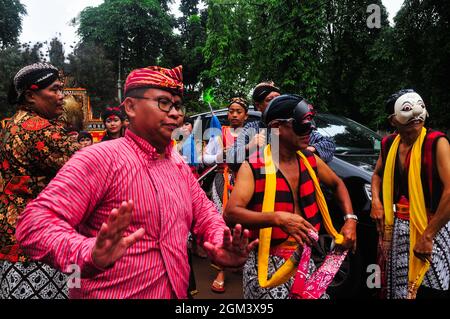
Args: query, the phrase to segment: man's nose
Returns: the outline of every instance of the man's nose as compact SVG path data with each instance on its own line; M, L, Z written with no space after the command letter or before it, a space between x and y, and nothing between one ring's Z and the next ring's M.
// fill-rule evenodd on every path
M418 115L422 114L423 110L423 107L421 105L415 104L413 107L413 114L414 116L418 116Z
M181 116L183 114L179 114L181 113L174 108L176 107L171 107L168 113L168 116L171 117L175 117L177 118Z

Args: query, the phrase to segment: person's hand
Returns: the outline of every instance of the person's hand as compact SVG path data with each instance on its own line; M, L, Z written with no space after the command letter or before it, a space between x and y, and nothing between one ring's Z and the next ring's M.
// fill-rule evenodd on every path
M433 245L433 241L432 237L428 236L427 236L425 232L422 236L420 236L416 243L414 249L413 247L414 254L415 256L425 262L427 259L430 263L431 261L432 251Z
M357 221L353 219L347 219L344 225L341 229L341 234L342 234L344 238L344 242L341 246L345 249L350 249L354 254L356 251L356 247L357 243L356 241L357 237L356 232Z
M371 211L370 216L374 221L376 224L377 230L379 234L383 234L384 230L384 208L380 201L372 201Z
M242 226L238 224L235 226L232 237L231 232L228 227L224 229L223 240L222 244L214 245L209 242L205 242L203 247L212 261L219 266L226 268L238 268L243 266L246 261L251 250L253 250L259 244L257 239L249 243L249 231L246 229L242 231Z
M280 212L275 212L277 219L277 226L281 228L285 232L292 236L298 244L302 245L306 242L309 246L313 244L311 239L308 233L311 230L317 232L315 228L305 219L299 215L291 213L278 211Z
M249 150L252 150L256 148L257 147L262 148L266 143L266 137L264 133L258 133L260 134L256 134L252 139L249 144Z
M103 223L97 236L96 242L92 252L92 258L95 265L101 268L109 268L119 259L124 255L127 249L143 237L145 233L145 229L141 228L132 234L126 237L122 236L130 225L132 212L134 206L132 200L122 203L119 209L113 209L110 214L106 223Z
M308 146L306 149L313 153L316 153L316 148L312 146Z

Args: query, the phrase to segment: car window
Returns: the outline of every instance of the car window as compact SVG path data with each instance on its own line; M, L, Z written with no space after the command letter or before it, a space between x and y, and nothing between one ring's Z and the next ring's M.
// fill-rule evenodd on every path
M318 132L325 136L332 137L336 144L336 154L374 154L379 153L381 146L381 136L364 126L356 122L344 117L331 115L332 114L318 114L315 119L316 125Z

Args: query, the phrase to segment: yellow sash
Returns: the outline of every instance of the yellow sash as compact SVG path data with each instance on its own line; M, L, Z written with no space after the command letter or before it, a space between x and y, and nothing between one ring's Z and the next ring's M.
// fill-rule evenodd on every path
M273 275L269 280L268 277L268 263L270 248L271 236L272 228L265 228L260 230L258 254L258 278L260 286L264 288L271 288L282 284L288 281L295 273L297 269L297 264L292 257L285 262ZM315 187L316 200L324 222L325 228L330 235L335 239L336 244L342 244L344 240L343 236L336 231L332 224L325 198L321 190L316 174L305 156L300 151L296 153L300 156L302 162L306 167ZM263 213L273 213L275 208L276 180L276 169L272 159L271 148L269 144L264 151L265 173L266 174L265 189L262 210Z
M408 299L415 299L417 291L430 265L428 261L424 262L415 256L413 250L417 240L423 233L428 223L424 197L421 178L421 159L422 147L426 134L426 129L422 128L421 134L415 142L412 148L410 165L408 175L408 185L410 208L410 244L409 259L408 282ZM385 214L385 232L391 235L394 222L393 201L393 193L394 173L397 153L400 141L400 134L394 140L387 157L385 167L383 178L383 202Z

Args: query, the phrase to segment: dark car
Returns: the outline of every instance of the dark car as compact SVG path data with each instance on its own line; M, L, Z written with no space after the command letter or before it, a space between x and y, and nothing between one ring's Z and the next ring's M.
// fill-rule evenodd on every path
M376 263L377 237L376 227L370 218L371 196L371 178L381 147L381 136L364 126L350 119L340 116L329 114L317 114L315 118L316 127L319 133L333 139L336 144L335 156L328 164L339 177L343 180L347 187L351 198L354 211L358 216L359 220L357 228L357 250L355 254L350 254L341 267L333 282L327 292L334 298L367 298L375 295L377 291L368 288L366 282L369 275L367 271L368 266ZM327 233L321 233L319 244L314 250L313 259L319 267L324 258L334 245L333 241ZM343 214L333 197L332 191L323 186L323 191L326 198L335 228L340 229L344 222L342 218ZM196 118L201 117L203 131L209 127L212 113L208 112L193 116ZM223 126L227 124L227 110L223 109L214 112ZM204 189L208 193L213 177L211 173L209 176L203 175L202 180ZM262 113L249 109L249 121L260 119Z

